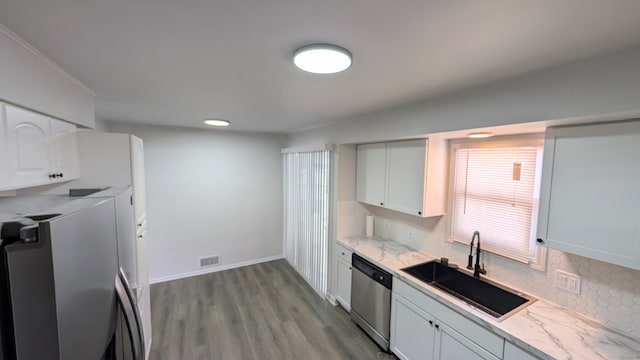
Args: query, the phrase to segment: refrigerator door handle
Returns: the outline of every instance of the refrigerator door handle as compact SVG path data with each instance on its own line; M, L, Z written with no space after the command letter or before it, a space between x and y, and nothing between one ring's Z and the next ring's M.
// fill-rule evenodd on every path
M145 351L143 331L140 317L133 294L130 288L125 274L121 267L115 279L115 283L117 298L119 304L123 312L125 320L131 339L131 344L134 360L145 360Z
M144 355L145 346L144 341L144 332L141 318L138 306L137 307L138 299L138 291L142 291L142 289L136 287L135 293L129 282L123 267L119 267L119 276L121 280L124 285L127 295L129 299L133 305L134 314L138 329L138 334L143 352L143 359L145 358Z

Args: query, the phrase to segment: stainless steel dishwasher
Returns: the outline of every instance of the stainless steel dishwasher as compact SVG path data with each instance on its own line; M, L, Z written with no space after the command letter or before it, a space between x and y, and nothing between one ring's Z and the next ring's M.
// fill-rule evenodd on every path
M387 352L389 348L392 275L384 270L374 265L360 256L353 254L352 259L351 315L351 319L358 325L381 347Z

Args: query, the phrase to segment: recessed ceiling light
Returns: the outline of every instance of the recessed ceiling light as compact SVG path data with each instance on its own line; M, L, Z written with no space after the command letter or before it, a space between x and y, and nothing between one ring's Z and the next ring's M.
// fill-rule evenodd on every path
M203 122L208 125L221 127L225 127L230 125L230 122L226 120L218 119L208 119Z
M467 137L472 138L485 138L493 136L493 133L489 132L477 132L475 133L471 133L467 134Z
M330 74L343 71L350 67L352 63L352 56L349 51L339 46L328 44L312 44L297 49L294 53L294 64L299 68L305 71L318 74Z

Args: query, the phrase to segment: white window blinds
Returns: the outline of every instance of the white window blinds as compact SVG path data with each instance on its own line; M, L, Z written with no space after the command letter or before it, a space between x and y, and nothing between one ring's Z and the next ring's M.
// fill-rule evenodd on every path
M331 151L309 151L307 152L293 152L283 154L284 188L284 230L286 258L293 266L321 296L326 295L328 280L329 207L330 193Z
M483 249L526 263L534 257L534 245L532 224L536 221L539 186L538 177L541 160L542 147L530 146L520 147L498 147L460 148L456 150L452 229L452 236L455 241L469 243L474 231L480 231Z

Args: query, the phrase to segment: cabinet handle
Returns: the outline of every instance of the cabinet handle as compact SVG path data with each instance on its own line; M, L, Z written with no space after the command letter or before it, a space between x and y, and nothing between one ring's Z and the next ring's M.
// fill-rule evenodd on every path
M352 270L352 267L349 267L349 270Z
M384 206L383 202L380 202L381 207L383 204Z
M342 251L342 255L345 256L345 253L343 252Z
M418 211L418 215L422 215L422 212L420 211Z
M433 322L434 321L430 320L428 321L431 326L433 326Z
M437 324L436 323L435 328L439 330L440 326Z
M55 178L55 174L50 174L47 176L51 179Z
M63 173L59 173L58 176L58 177L63 178L64 174L63 176Z
M141 238L143 237L143 235L139 235L136 237Z
M538 242L536 243L543 244L544 244L544 240L540 238L539 237L536 241Z

